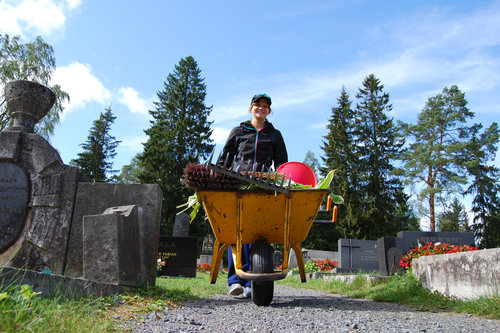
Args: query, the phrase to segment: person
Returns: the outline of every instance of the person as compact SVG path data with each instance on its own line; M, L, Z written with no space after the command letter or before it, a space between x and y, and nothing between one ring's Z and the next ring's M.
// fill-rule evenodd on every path
M264 93L253 95L249 109L251 116L251 120L243 122L238 126L232 129L225 144L221 157L218 163L226 163L226 165L233 165L233 159L236 158L233 168L236 170L259 172L263 170L267 172L276 170L282 164L288 162L288 157L286 147L282 136L279 130L275 129L271 123L267 120L267 116L271 113L271 97ZM230 247L228 253L228 278L229 294L233 296L238 296L242 294L246 297L250 297L251 293L251 282L243 279L236 275ZM242 249L242 271L251 271L251 244L243 244Z

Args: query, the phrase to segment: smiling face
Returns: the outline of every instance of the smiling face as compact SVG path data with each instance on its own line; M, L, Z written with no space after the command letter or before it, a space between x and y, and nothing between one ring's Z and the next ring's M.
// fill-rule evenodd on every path
M252 115L252 119L259 120L263 121L269 114L271 110L267 100L265 98L261 98L255 102L250 105L249 111Z

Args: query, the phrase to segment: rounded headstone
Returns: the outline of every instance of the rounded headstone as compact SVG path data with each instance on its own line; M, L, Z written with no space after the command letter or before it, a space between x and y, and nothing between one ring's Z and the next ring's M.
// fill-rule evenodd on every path
M9 248L19 237L24 227L26 219L27 208L30 192L28 177L22 168L16 164L11 162L0 162L0 253Z

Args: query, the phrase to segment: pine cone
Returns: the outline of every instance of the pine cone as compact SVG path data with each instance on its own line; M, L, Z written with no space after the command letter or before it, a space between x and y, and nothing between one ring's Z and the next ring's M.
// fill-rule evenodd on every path
M188 164L184 170L184 184L189 188L215 190L236 190L241 187L242 183L239 179L208 169L207 165L203 165L192 163Z

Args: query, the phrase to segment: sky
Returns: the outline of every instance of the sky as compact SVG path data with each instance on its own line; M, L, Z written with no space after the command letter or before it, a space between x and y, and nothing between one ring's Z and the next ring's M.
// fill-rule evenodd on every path
M456 84L465 94L470 110L475 113L474 121L487 127L494 121L500 121L500 1L377 1L361 0L255 1L87 0L0 0L0 32L21 36L24 42L33 41L38 35L53 46L57 64L52 80L69 93L71 99L51 140L65 163L77 157L93 123L109 105L116 117L111 133L120 142L113 167L119 169L143 149L144 130L151 126L149 113L167 78L181 58L193 56L202 72L207 89L206 104L214 107L210 117L216 149L220 151L231 129L250 117L248 107L253 94L264 92L272 97L272 113L268 118L282 133L286 143L290 161L302 161L309 150L319 159L323 154L321 147L330 115L343 86L353 101L366 76L373 74L381 81L393 107L390 118L414 124L427 99ZM500 166L498 153L494 164Z

